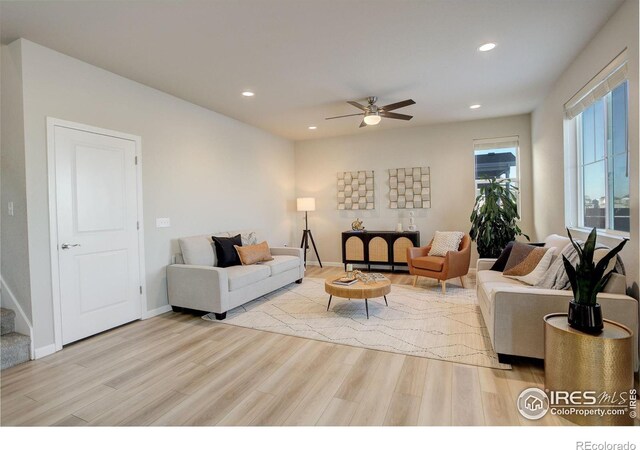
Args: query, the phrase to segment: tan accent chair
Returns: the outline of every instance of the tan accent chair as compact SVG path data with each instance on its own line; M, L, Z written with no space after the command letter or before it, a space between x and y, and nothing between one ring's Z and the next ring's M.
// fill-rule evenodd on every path
M449 251L444 257L436 256L428 256L433 240L426 247L417 247L407 248L407 262L410 274L415 275L413 286L415 287L419 276L422 276L435 279L440 281L442 286L442 293L446 295L446 281L453 278L459 278L463 288L465 287L463 277L467 275L469 270L471 253L471 240L469 235L465 234L461 241L458 251Z

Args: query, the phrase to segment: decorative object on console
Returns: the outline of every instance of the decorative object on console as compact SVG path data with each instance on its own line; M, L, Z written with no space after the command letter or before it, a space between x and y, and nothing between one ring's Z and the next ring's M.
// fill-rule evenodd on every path
M579 257L579 263L574 267L564 254L562 256L565 269L569 278L574 297L569 304L568 323L573 328L591 334L599 334L603 328L603 321L601 308L597 301L597 295L603 290L612 274L612 270L607 270L611 259L619 253L627 242L626 238L610 251L594 265L594 255L596 247L597 235L595 226L582 247L574 241L568 228L567 231L569 238Z
M356 220L352 222L351 226L353 231L364 231L365 229L364 225L363 227L363 222L358 217Z
M218 266L224 268L242 264L235 247L238 246L238 247L242 246L241 234L238 234L232 237L211 236L214 243L217 261Z
M375 209L374 196L374 171L354 171L352 172L339 172L337 175L337 210L371 210Z
M297 211L301 212L305 212L305 229L304 229L300 247L304 250L304 264L306 268L306 258L307 252L309 248L309 239L310 239L318 261L321 268L322 265L316 245L312 235L311 231L308 226L308 211L315 211L316 207L315 202L315 198L309 197L303 198L297 198Z
M409 214L409 223L408 230L411 231L416 231L417 228L415 224L415 220L414 215L415 217L415 213L414 211L410 211Z
M234 246L243 265L250 265L262 262L273 261L274 258L271 255L268 244L265 240L262 243L254 245L242 246Z
M523 234L516 221L520 218L517 207L517 188L508 180L497 180L493 178L480 188L480 193L476 198L474 208L470 218L472 227L469 233L472 240L477 243L478 252L481 258L497 258L509 242L514 241L516 236L523 235L529 240L528 236Z
M342 260L345 265L345 271L348 264L360 264L367 265L370 270L371 264L380 265L390 265L392 271L397 266L406 266L406 249L415 246L420 245L420 232L404 232L400 233L393 231L366 231L362 232L352 231L342 232Z
M430 167L415 167L413 168L407 168L389 169L389 208L394 209L398 209L431 208L430 178Z

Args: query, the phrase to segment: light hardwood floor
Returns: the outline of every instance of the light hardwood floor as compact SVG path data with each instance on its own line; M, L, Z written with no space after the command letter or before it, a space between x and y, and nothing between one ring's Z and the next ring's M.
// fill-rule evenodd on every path
M523 361L513 365L513 370L498 370L333 344L237 327L218 322L205 321L196 316L176 313L167 313L148 320L135 322L70 345L54 355L5 370L1 372L0 425L51 425L72 426L95 425L557 425L570 423L550 415L534 423L521 417L515 409L516 398L524 388L544 385L542 365ZM342 269L309 267L306 276L325 277ZM412 284L413 278L407 275L391 274L393 284ZM435 283L421 278L419 285L429 289L439 289Z

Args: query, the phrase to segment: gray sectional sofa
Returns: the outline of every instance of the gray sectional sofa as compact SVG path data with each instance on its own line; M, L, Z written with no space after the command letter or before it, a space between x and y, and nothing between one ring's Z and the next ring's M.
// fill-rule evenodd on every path
M234 266L225 268L217 267L215 249L210 235L199 235L179 239L181 254L176 255L176 263L167 267L167 278L169 303L174 307L184 308L215 313L217 319L222 320L226 317L226 312L232 309L293 282L301 282L304 276L303 250L298 248L282 247L270 247L273 261L245 266ZM232 235L236 233L212 233L212 235ZM243 233L243 246L246 236L253 233Z

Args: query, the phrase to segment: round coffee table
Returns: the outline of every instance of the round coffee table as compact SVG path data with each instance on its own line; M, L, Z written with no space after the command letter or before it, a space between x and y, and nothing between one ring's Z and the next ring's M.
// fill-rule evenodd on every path
M388 306L386 295L391 292L391 283L389 279L367 283L360 281L348 286L333 284L333 281L340 277L333 276L325 279L325 292L330 295L327 310L329 310L333 296L351 299L364 299L367 317L369 319L368 306L368 298L384 297L385 303Z

